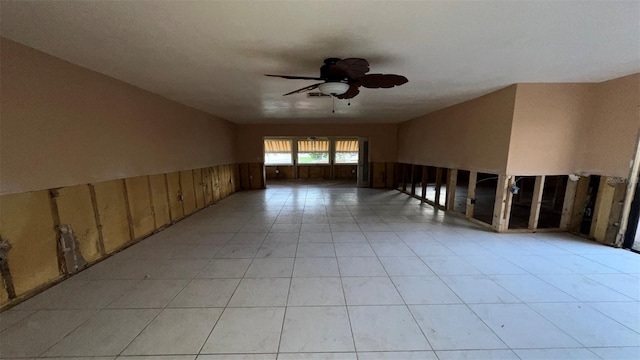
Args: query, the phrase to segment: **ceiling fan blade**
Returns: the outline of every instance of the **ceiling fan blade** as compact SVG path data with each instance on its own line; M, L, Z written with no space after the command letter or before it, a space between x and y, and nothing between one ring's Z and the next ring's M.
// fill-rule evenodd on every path
M339 95L334 96L339 99L350 99L358 95L360 91L359 90L360 84L356 82L352 83L351 83L349 88L346 93Z
M369 70L369 64L367 60L360 58L348 58L346 59L340 60L330 66L329 71L328 70L329 75L338 76L348 77L350 79L356 80L364 76Z
M408 79L404 76L392 74L368 74L359 79L360 85L367 88L391 88L395 86L399 86L408 82Z
M293 79L312 80L324 80L326 79L315 77L311 77L297 76L279 75L265 74L265 76L273 77L277 77L287 79Z
M300 93L312 90L316 88L323 83L319 83L315 84L305 87L302 88L285 94L282 96L285 96L293 94Z

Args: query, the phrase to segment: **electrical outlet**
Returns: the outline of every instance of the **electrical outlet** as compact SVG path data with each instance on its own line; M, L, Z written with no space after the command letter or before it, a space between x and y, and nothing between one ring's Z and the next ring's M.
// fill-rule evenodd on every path
M253 180L253 176L250 175L249 178L251 180Z

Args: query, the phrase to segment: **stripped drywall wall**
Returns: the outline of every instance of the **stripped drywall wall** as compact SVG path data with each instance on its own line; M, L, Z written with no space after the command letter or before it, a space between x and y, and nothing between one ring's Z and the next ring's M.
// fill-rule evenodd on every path
M54 199L57 205L60 223L70 225L73 230L83 256L89 262L93 261L104 255L103 250L100 245L101 241L95 214L93 207L90 188L85 184L62 188L55 190L55 195Z
M35 192L5 195L0 197L0 237L11 244L11 248L8 252L8 261L15 290L17 296L21 296L42 285L56 279L60 276L59 269L56 234L48 189ZM0 292L6 292L3 287Z
M41 290L50 284L76 271L67 267L74 264L65 263L65 252L59 245L60 235L55 233L58 226L68 227L73 233L79 247L78 258L83 258L91 264L138 241L170 224L168 200L170 196L165 180L165 174L111 180L104 182L0 196L0 238L12 246L8 253L8 262L17 298L10 299L8 290L4 284L0 285L0 308L9 303L13 304ZM206 172L219 175L209 177L207 186L214 188L224 184L221 198L240 190L237 182L239 166L226 164L183 172L186 179L193 179L187 174ZM193 190L193 182L180 183L180 173L173 173L166 177L177 179L177 187L173 191L182 195L183 187L191 190L192 200L176 196L177 208L181 209L186 199L191 203L188 207L194 211L195 197ZM209 201L201 204L200 209L214 203L212 196Z

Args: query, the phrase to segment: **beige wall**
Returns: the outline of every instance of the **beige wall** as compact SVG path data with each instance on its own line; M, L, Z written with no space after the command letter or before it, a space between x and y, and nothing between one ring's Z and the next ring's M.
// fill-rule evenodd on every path
M400 124L398 139L398 162L480 171L483 172L504 174L506 170L507 158L516 91L516 86L514 85L475 99L440 110Z
M591 124L584 133L584 137L580 143L581 147L580 170L586 174L595 174L611 176L629 177L630 164L635 154L635 149L638 142L638 134L640 127L640 73L628 76L596 84L594 91Z
M114 79L67 62L6 39L1 39L0 64L1 79L0 104L0 194L16 193L134 176L169 172L235 162L234 153L234 124L169 100Z
M396 162L397 134L397 124L251 124L251 125L237 125L237 152L238 162L264 162L263 147L263 137L268 136L355 136L370 138L370 162Z
M600 83L564 84L518 84L510 144L507 173L511 175L555 175L575 173L625 177L629 175L630 163L634 157L640 126L640 73Z
M516 97L507 168L507 173L511 175L558 175L578 172L579 168L578 159L585 129L590 126L591 100L594 84L526 84L517 84Z

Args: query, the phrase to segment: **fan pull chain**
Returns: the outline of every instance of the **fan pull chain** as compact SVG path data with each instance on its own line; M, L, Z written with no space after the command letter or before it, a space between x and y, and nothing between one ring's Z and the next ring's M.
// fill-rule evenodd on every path
M332 113L335 113L335 96L332 96L332 104L333 108L332 109Z

